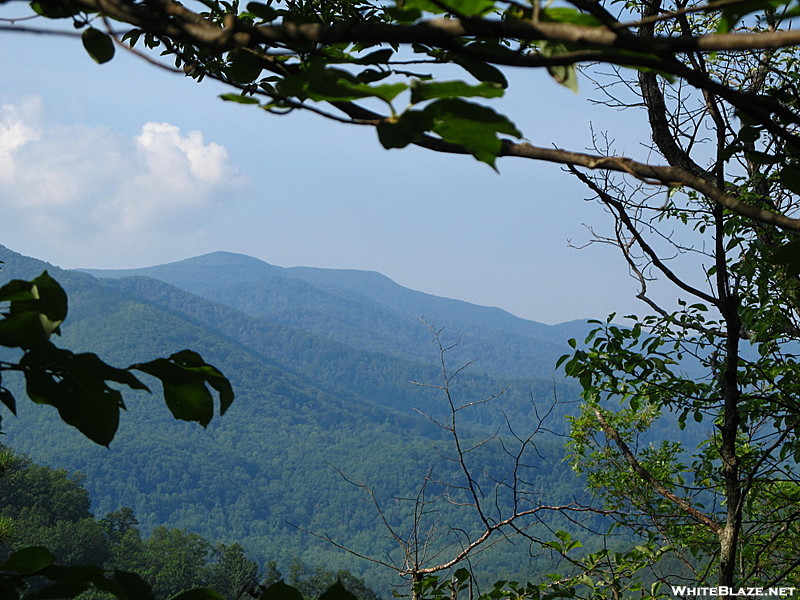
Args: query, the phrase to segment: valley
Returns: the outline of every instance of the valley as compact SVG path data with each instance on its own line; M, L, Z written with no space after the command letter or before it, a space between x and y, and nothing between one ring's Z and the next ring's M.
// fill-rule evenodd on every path
M173 420L166 408L146 394L130 394L119 432L109 449L96 446L60 421L55 411L20 400L19 417L3 414L4 443L41 463L83 473L96 518L126 506L132 508L145 532L164 525L181 528L219 542L240 544L260 566L272 560L285 567L292 559L332 569L347 568L386 592L403 581L389 569L344 552L329 542L401 567L407 552L389 534L388 526L406 541L424 533L427 552L420 564L446 562L468 538L478 536L483 526L463 497L464 476L455 462L451 434L439 425L452 415L442 386L441 357L433 338L452 348L444 354L449 374L470 363L448 385L448 392L465 408L458 412L460 436L476 449L465 458L488 505L497 504L490 518L500 520L513 502L507 491L516 463L508 452L513 435L525 437L537 424L542 427L525 454L525 505L589 502L565 462L562 433L579 392L552 368L558 356L569 351L563 340L586 332L588 325L576 322L550 326L523 320L501 311L403 289L378 273L275 267L243 255L216 253L169 265L124 272L68 272L2 248L3 277L34 277L46 268L67 290L72 304L59 343L76 351L91 349L107 361L120 366L193 347L229 377L238 396L229 412L206 428ZM548 554L529 555L524 544L502 543L477 556L472 569L491 578L528 578L554 566ZM546 526L582 532L565 518L554 516ZM426 517L415 521L421 490L425 493Z

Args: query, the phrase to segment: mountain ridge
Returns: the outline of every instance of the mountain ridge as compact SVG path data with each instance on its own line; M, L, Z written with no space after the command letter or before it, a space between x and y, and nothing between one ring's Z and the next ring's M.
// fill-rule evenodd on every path
M556 325L548 325L520 318L497 307L486 307L405 288L379 272L305 267L278 267L247 255L225 252L215 252L171 263L136 269L84 271L100 278L152 277L213 301L224 304L250 315L330 338L362 350L384 353L418 362L431 360L430 349L431 332L419 323L422 316L434 331L444 329L447 336L463 342L453 353L457 362L469 362L477 358L476 370L516 377L553 377L556 358L569 351L566 341L571 337L584 337L590 328L584 321L576 320Z
M563 326L570 326L577 323L585 323L586 319L575 319L553 324L547 324L520 317L499 307L481 305L454 298L439 296L403 286L378 271L372 270L329 268L303 266L281 267L249 255L227 251L216 251L176 261L145 267L121 269L101 269L83 268L75 269L102 278L118 278L140 274L160 279L157 273L176 268L195 266L239 268L256 269L258 275L271 274L282 274L313 283L323 283L334 289L358 291L368 283L385 291L389 289L393 291L401 290L405 294L421 297L433 298L450 303L477 308L500 315L504 318L534 324L544 332L557 330ZM346 285L342 277L347 277L352 285ZM337 282L332 282L332 278L338 278Z
M425 475L441 482L457 475L443 456L448 433L433 422L449 410L440 388L410 385L410 379L440 385L439 351L431 341L432 333L413 317L362 296L350 300L344 292L330 293L301 279L271 276L271 265L238 257L239 273L217 255L175 275L256 312L261 301L272 299L283 308L256 315L158 279L140 276L98 280L90 273L64 270L0 247L3 277L33 278L46 268L69 292L70 310L58 343L77 351L92 350L111 364L126 365L191 347L230 378L238 397L224 417L214 419L205 431L191 424L174 421L156 395L126 394L128 408L110 450L96 447L59 421L55 410L20 401L19 418L2 420L8 444L45 464L84 473L97 513L132 506L145 531L159 525L184 528L223 542L241 542L258 561L274 560L276 547L285 558L297 557L305 563L347 568L389 587L390 578L297 531L323 532L347 546L380 555L392 553L371 504L349 481L363 482L377 493L393 526L404 527L408 507L402 499L414 498ZM553 403L555 379L511 376L493 368L491 359L483 372L470 367L449 383L455 400L476 405L460 413L468 439L490 438L473 456L488 489L509 470L508 457L494 437L509 419L519 430L536 421L536 407ZM542 440L531 460L538 465L530 481L559 502L573 501L578 488L564 462L561 439ZM484 331L462 337L461 358L495 346L522 347L529 339ZM529 559L498 547L486 567L495 575L517 576L530 569ZM461 530L481 526L462 512L451 517ZM387 351L382 344L397 334L407 342ZM507 387L511 389L484 408L480 400ZM558 380L558 397L565 400L577 395ZM549 354L531 366L553 373ZM268 274L255 282L247 281L253 270ZM307 302L302 311L290 308L294 300ZM346 344L349 335L369 349ZM463 363L455 354L450 362L452 370ZM194 281L194 272L205 274L206 280ZM552 354L562 348L543 345ZM515 368L527 368L524 359Z

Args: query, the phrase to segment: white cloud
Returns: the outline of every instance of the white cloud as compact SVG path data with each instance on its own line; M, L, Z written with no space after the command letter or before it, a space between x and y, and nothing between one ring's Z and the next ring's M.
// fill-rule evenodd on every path
M213 219L208 217L243 186L243 179L231 163L224 146L203 140L203 134L195 130L184 135L177 126L167 123L144 123L138 136L129 138L103 127L71 126L43 123L41 104L36 98L0 108L0 194L3 198L2 243L14 249L43 257L63 265L103 266L121 262L143 261L179 250L191 251Z
M11 181L15 175L16 167L13 154L15 150L21 146L38 138L38 132L24 122L26 120L22 110L13 105L8 104L0 107L0 154L0 182ZM31 106L39 103L35 101L30 101Z

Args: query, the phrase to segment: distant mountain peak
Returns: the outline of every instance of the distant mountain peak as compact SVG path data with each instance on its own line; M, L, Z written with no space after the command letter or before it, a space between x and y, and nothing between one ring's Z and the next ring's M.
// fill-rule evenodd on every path
M272 267L274 266L260 259L244 254L226 251L217 251L213 252L167 264L171 265L188 264L214 266L265 266Z

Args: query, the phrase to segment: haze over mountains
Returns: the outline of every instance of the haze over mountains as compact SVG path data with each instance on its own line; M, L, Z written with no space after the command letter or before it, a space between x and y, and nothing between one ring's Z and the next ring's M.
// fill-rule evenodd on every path
M430 334L420 323L421 317L436 328L445 327L462 340L461 346L478 361L476 368L485 372L526 377L552 374L555 360L567 350L566 340L587 331L586 321L574 321L552 326L516 317L503 310L435 296L404 288L377 272L300 267L282 268L245 255L223 252L216 252L178 262L139 269L119 270L85 270L98 277L115 278L138 276L161 280L189 292L240 310L253 317L262 318L328 337L360 349L427 361L431 358Z
M523 433L555 401L573 401L578 392L553 371L556 358L569 351L566 339L581 336L588 328L582 321L549 326L515 317L506 312L408 290L376 272L277 267L247 256L220 252L165 265L125 271L65 271L0 247L3 280L34 277L46 268L68 291L71 309L58 344L77 350L92 350L112 364L126 365L191 347L229 376L238 396L229 414L215 419L207 430L174 421L156 397L130 395L119 433L109 450L96 447L59 422L54 411L20 400L19 418L3 413L4 442L45 463L85 473L97 515L130 505L146 528L161 524L186 528L222 542L240 541L259 561L301 558L304 562L348 567L362 574L373 568L296 529L313 531L367 554L394 553L364 492L346 481L342 474L375 490L394 526L407 533L409 504L399 498L413 497L427 474L442 480L457 476L446 459L448 434L414 409L438 419L449 414L440 389L410 384L411 380L441 385L440 355L431 329L419 320L423 316L447 345L461 339L446 356L451 371L475 360L450 386L459 402L472 402L506 389L498 400L462 411L465 436L478 440L511 426ZM581 489L562 462L563 439L541 437L530 484L553 501L570 501ZM509 460L496 439L474 454L475 467L487 481L508 476ZM528 554L508 547L486 557L495 578L530 570ZM455 522L468 531L475 525L467 509L450 506L440 521L444 541ZM563 430L568 404L557 404L550 427Z

